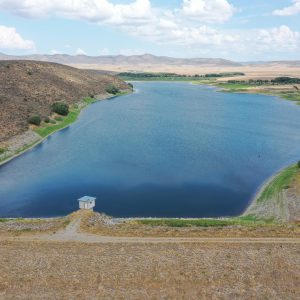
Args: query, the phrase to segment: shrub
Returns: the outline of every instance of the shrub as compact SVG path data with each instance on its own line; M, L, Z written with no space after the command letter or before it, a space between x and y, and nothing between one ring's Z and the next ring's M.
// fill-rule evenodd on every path
M300 78L284 77L278 77L270 81L273 83L278 84L300 84Z
M64 116L68 115L69 111L69 107L66 103L60 102L56 102L54 103L53 103L51 107L52 111L56 113Z
M30 71L28 71L27 74L31 76L32 75L34 74Z
M8 150L5 148L0 148L0 155L6 152Z
M297 164L298 168L300 168L300 162L299 160Z
M133 88L134 87L132 83L128 83L128 85L132 90Z
M44 118L44 122L47 123L51 122L50 121L50 119L51 118L48 117Z
M117 94L121 91L117 88L117 87L113 85L109 85L106 89L106 92L112 94L116 95Z
M29 117L28 122L29 124L38 125L36 126L40 125L41 121L41 117L37 115L36 115Z
M52 119L50 119L50 123L52 124L56 124L56 121Z

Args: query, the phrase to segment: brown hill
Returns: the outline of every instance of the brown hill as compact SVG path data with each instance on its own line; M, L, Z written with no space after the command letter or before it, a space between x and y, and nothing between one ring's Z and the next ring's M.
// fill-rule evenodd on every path
M27 120L30 115L38 114L44 117L49 116L51 112L51 104L56 101L63 101L70 104L78 102L81 98L92 95L105 94L106 87L111 84L116 86L121 89L128 89L128 85L118 78L112 76L93 73L87 70L81 70L71 67L47 62L25 61L0 61L0 103L1 107L0 114L0 143L12 136L24 132L28 127Z

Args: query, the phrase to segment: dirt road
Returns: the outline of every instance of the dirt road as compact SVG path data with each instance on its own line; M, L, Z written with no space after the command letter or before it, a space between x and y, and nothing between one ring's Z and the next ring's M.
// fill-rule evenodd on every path
M100 243L233 243L237 244L242 243L247 243L264 244L268 243L275 244L273 243L282 244L300 244L300 238L273 238L215 238L217 237L209 238L201 238L169 237L127 237L103 236L82 232L80 230L80 218L76 218L65 228L53 234L41 234L14 236L0 237L0 240L15 241L41 241L64 242Z
M74 218L72 222L64 229L51 234L29 234L17 236L0 234L0 299L145 299L295 299L299 299L300 289L300 238L171 238L121 237L103 236L80 232L80 218Z

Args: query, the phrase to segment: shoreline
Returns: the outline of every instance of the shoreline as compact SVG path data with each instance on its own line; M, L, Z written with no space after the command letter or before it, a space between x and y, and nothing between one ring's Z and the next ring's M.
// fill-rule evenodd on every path
M241 215L242 216L246 216L250 214L251 209L258 205L258 201L261 196L267 187L279 176L287 169L294 165L296 163L289 165L286 166L281 168L272 175L265 180L257 189L252 199L250 200L248 205L244 211Z
M95 97L95 101L94 101L90 103L84 103L84 102L83 98L82 100L75 104L79 105L79 110L78 114L73 122L71 122L62 127L55 130L44 136L42 136L35 131L32 132L35 132L39 137L39 139L34 142L32 142L32 144L25 145L22 147L16 150L16 153L3 159L4 160L0 160L0 167L5 164L20 156L28 151L32 150L34 148L45 141L48 137L55 133L67 128L76 122L81 113L84 109L92 104L100 101L107 100L131 94L134 91L126 90L121 90L121 92L120 93L115 95L111 94L106 94L98 95ZM32 130L28 129L25 133L32 131Z
M248 205L242 213L237 216L231 216L209 217L201 217L197 218L193 217L146 217L120 217L108 216L113 220L117 222L140 221L159 221L163 220L168 221L172 220L183 221L206 221L204 220L213 221L232 221L234 220L247 221L247 219L252 220L253 224L258 223L264 221L268 222L268 218L256 217L255 213L250 210L261 207L258 201L265 190L271 183L285 171L295 165L295 164L284 166L274 174L265 180L260 186L255 193L254 197L250 200ZM43 220L43 221L59 219L64 218L77 211L73 211L66 215L60 215L48 217L38 216L40 217L0 217L0 224L2 222L22 220L24 221L33 220L31 221ZM107 215L100 211L94 211L96 213ZM264 203L262 201L261 205L262 207ZM276 220L275 215L273 220Z
M172 220L170 219L179 220L227 220L248 217L253 215L253 211L251 212L252 209L259 205L258 200L267 187L284 171L293 165L288 165L283 167L277 171L272 175L265 180L257 189L244 210L237 216L227 216L213 217L193 218L171 217L162 218L154 217L128 217L112 218L116 220L124 220L128 221L133 220ZM70 126L72 124L76 122L81 112L87 107L91 104L99 101L106 100L118 97L123 95L127 95L135 91L133 89L132 91L126 90L122 90L120 94L115 95L105 94L96 96L95 101L89 103L82 100L76 104L80 105L79 106L79 112L74 121L61 128L58 129L51 132L44 137L40 135L40 139L27 146L25 149L14 155L0 162L0 167L5 164L14 159L18 157L42 143L51 135ZM204 83L192 81L185 81L182 83L188 83L197 85L205 85L216 88L220 92L225 92L240 93L245 94L250 92L221 89L223 88L213 83ZM39 219L46 220L56 218L60 218L65 217L63 214L62 216L48 217L30 217L20 218L25 220L32 219ZM284 98L279 95L264 94L259 91L255 91L251 90L250 93L253 94L260 94L278 97L279 99L289 100ZM137 82L151 82L151 80L143 80L141 81L134 81ZM17 219L19 218L0 218L9 220ZM181 81L169 81L172 83L177 83ZM166 80L161 82L167 82Z
M243 88L237 89L221 86L219 85L224 83L217 82L207 83L209 84L198 82L200 83L194 82L192 82L193 84L198 85L206 85L215 87L217 90L217 92L227 93L242 94L262 95L272 97L276 97L282 100L287 100L294 103L296 105L300 105L300 99L294 99L290 98L280 90L276 91L269 91L262 89L265 87L261 86L254 86L250 88ZM255 89L257 88L262 88L260 89Z
M292 99L287 96L283 94L279 94L273 91L268 91L260 89L255 89L256 87L263 88L263 84L262 86L257 86L253 85L253 87L249 88L245 88L235 89L223 87L218 84L225 84L222 82L214 82L210 80L204 81L206 80L153 80L149 79L141 80L129 80L129 79L125 81L128 82L138 82L145 83L143 82L160 83L158 82L165 83L183 83L195 85L203 85L209 87L216 88L216 91L219 92L227 93L246 94L261 95L273 97L278 97L278 98L283 100L287 100L294 103L296 105L300 105L300 98L299 100L295 99Z
M198 81L193 80L189 81L176 81L179 82L188 83L194 85L203 85L209 87L215 88L216 92L242 94L265 95L263 96L275 97L281 100L286 100L293 103L295 105L300 105L300 100L295 100L288 97L281 93L271 92L265 91L261 89L255 89L256 85L250 89L232 89L220 86L218 82L205 82L200 80ZM258 202L259 199L268 186L278 177L285 171L295 165L296 161L290 165L286 165L277 171L269 177L259 186L243 212L239 215L235 217L227 217L229 216L220 217L220 219L228 219L232 218L245 217L253 215L253 211L251 212L252 208L255 212L261 206ZM142 80L139 82L147 82L145 81L154 82L151 80ZM174 81L168 81L171 82L176 82ZM166 82L165 80L161 82ZM218 217L214 219L219 219ZM273 217L276 218L276 216Z

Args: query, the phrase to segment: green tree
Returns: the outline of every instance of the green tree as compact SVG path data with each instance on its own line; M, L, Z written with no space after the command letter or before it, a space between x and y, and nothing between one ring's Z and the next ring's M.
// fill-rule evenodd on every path
M41 117L37 115L32 115L34 116L30 116L28 120L28 123L31 124L39 126L41 122Z
M69 111L69 107L66 103L60 102L57 102L53 103L51 107L52 111L60 115L66 116L67 114L68 116Z
M8 150L5 148L0 148L0 155L6 152Z
M106 89L106 92L114 95L118 94L120 91L117 87L113 85L109 85Z

